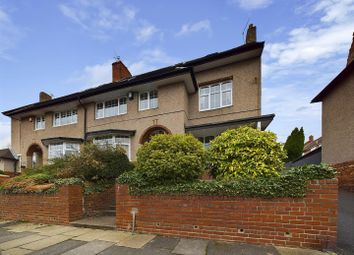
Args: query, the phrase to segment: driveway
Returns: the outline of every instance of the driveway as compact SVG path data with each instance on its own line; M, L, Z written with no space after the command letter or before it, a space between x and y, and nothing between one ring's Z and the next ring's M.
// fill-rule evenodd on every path
M105 255L117 255L121 254L128 255L164 255L171 254L194 255L229 255L233 254L252 255L311 255L317 255L326 254L318 251L268 246L261 246L241 244L234 244L211 241L196 239L176 238L142 234L132 234L128 232L109 230L102 230L69 226L48 225L27 223L0 222L0 254L5 255L22 255L26 254L39 255L55 255L59 254L72 255L92 255L96 254Z
M339 195L338 220L337 225L338 229L337 242L338 250L339 248L338 254L349 255L354 255L354 193L343 190L339 190Z

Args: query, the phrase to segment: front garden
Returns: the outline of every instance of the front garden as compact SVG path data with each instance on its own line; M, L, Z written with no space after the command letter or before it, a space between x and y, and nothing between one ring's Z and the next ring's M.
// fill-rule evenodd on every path
M270 198L275 197L302 197L306 195L306 185L309 180L334 178L336 173L334 169L325 165L311 165L285 170L286 153L281 144L277 142L275 134L267 131L263 132L246 126L226 131L212 141L209 149L205 149L197 139L190 135L157 135L139 149L137 155L137 162L133 164L129 161L122 148L102 147L92 144L86 144L82 146L80 154L53 160L49 165L27 170L20 176L15 177L0 185L0 191L4 193L55 193L61 185L74 184L82 185L85 194L101 192L111 188L115 183L115 178L119 184L129 184L131 194L181 194L227 196L254 197ZM206 174L213 176L212 180L202 180L201 177Z

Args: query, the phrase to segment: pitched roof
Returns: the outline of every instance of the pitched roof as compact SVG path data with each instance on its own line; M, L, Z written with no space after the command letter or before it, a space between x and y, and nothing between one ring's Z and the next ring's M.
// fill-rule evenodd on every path
M3 112L4 115L9 116L16 114L50 106L62 103L70 102L76 100L111 91L130 87L157 80L175 76L182 74L189 73L191 76L193 84L197 91L197 87L193 67L204 64L208 62L214 61L257 49L263 50L264 42L255 42L253 43L249 43L221 52L216 52L203 57L180 63L170 66L127 78L122 80L101 85L100 86L71 94L43 102L38 102Z
M317 148L322 146L322 137L318 137L320 138L311 141L307 141L304 145L303 153L306 154L312 151L313 150L317 149Z
M354 61L353 61L343 69L325 88L316 96L312 99L311 103L320 102L324 99L323 98L327 96L332 91L336 88L343 84L342 81L346 79L349 75L354 73Z
M14 156L10 149L0 149L0 158L13 160L17 160Z

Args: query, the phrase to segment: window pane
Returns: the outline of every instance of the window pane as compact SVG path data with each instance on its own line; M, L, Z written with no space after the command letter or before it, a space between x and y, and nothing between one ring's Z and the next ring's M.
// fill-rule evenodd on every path
M227 83L223 83L221 86L221 90L224 91L230 91L232 86L231 82L225 82Z
M49 150L48 154L49 159L53 159L55 158L62 157L63 155L63 144L50 144L49 146Z
M200 101L200 109L203 110L208 109L209 107L209 96L207 95L205 96L201 96Z
M215 85L211 87L211 92L210 107L213 108L219 108L220 106L220 87L219 85Z
M158 106L158 98L154 98L150 100L150 108L157 108Z
M158 94L157 91L151 91L150 94L150 99L157 98L158 98Z
M232 105L230 104L232 104L231 99L231 91L226 91L228 92L223 92L222 95L222 106Z
M200 95L208 95L209 93L209 87L202 87L200 90Z
M64 154L67 155L71 155L78 154L80 149L80 145L77 143L65 143L65 150Z
M54 119L55 117L54 122L54 126L59 126L60 124L60 114L59 113L55 113Z
M119 114L123 114L127 113L127 105L126 98L121 98L119 101Z

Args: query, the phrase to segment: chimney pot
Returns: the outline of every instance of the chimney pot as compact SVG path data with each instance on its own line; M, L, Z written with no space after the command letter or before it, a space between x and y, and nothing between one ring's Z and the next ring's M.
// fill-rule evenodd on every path
M351 47L350 47L347 61L347 65L349 65L353 60L354 62L354 33L353 31L353 35Z
M112 80L113 82L118 81L123 79L128 78L132 76L129 70L128 69L121 60L117 60L116 62L112 63Z
M48 101L52 99L52 96L48 94L45 92L41 91L39 94L39 102L43 102Z
M252 24L250 24L247 31L246 38L246 43L250 43L255 42L257 41L256 28L257 27Z

